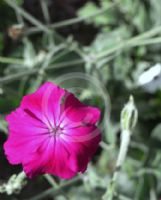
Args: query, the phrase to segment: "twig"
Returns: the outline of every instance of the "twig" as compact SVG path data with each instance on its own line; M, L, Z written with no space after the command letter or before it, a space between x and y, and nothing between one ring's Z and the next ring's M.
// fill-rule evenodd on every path
M125 160L127 154L128 148L130 142L131 132L129 131L122 131L121 136L121 142L118 158L116 164L114 173L107 190L103 197L103 200L112 200L114 196L116 184L121 168Z
M151 175L155 175L155 176L160 178L161 177L161 173L158 169L150 168L143 168L139 170L138 171L133 177L138 177L142 176L146 174Z
M103 141L100 142L100 148L101 146L104 150L108 151L111 150L115 148L115 146L111 145L109 145Z
M22 59L14 58L4 57L0 57L0 63L13 64L23 65L23 60Z
M25 18L31 22L32 24L36 26L41 30L47 33L51 32L48 28L48 27L43 24L31 15L29 14L23 9L16 4L15 1L11 0L5 0L6 3L13 8Z
M108 10L120 2L118 1L116 1L112 3L107 7L104 7L99 10L96 12L87 16L83 17L78 17L62 21L63 22L59 22L49 25L48 27L49 29L53 29L56 30L54 29L64 28L64 27L80 23L87 20L91 18L94 18L105 13ZM40 32L41 30L35 27L31 28L30 29L28 32L28 34Z
M119 200L132 200L132 199L123 195L120 195L118 196Z
M48 189L34 197L32 197L28 199L25 200L40 200L48 196L55 195L64 188L68 187L76 183L81 181L81 179L79 176L75 178L60 185L59 186L58 188L54 189L53 188L53 187Z
M89 19L94 18L105 13L105 12L113 7L120 2L118 1L116 1L112 3L107 7L103 7L94 13L87 16L74 18L73 19L65 20L61 22L56 23L52 25L50 25L50 28L55 29L56 29L68 26L75 24L77 24L81 22L85 21Z
M29 69L31 70L21 72L16 74L12 74L5 77L0 77L0 84L6 84L10 82L21 78L27 76L36 74L39 70L38 68L33 68L35 69ZM81 59L76 59L78 60L75 60L67 62L57 63L59 64L53 64L53 65L46 68L45 71L47 71L53 69L58 69L70 66L76 66L84 63L85 62Z
M132 44L133 47L136 46L148 45L153 44L161 43L161 37L155 37L157 38L146 39L137 41L135 44Z
M148 45L152 44L161 43L161 37L158 37L154 38L145 40L141 40L136 43L133 42L133 43L130 42L131 44L128 46L131 47L132 47L144 45ZM3 63L10 64L14 64L23 65L24 63L22 59L15 58L1 57L0 58L0 62ZM100 54L96 57L99 59L106 55L107 57L110 54L116 52L114 51L119 51L119 49L123 48L123 46L125 47L126 45L121 44L121 45L112 48L107 51L105 52L107 53ZM128 41L124 41L124 44L125 44L129 43L129 41L128 39ZM132 41L132 37L130 40ZM67 52L63 53L63 54L67 54L65 53ZM113 56L112 58L114 58ZM58 56L59 58L59 55ZM108 62L108 59L107 60Z
M38 72L38 69L30 69L30 70L23 72L22 72L15 74L10 75L3 78L0 77L0 83L2 83L4 84L20 78L24 76L28 76L34 74ZM77 65L85 63L86 62L82 59L78 59L70 62L64 62L56 64L55 64L52 66L47 67L45 70L55 69L64 67ZM4 63L13 64L23 65L24 63L22 59L11 58L1 57L0 58L0 62ZM131 44L131 46L147 45L155 43L161 42L161 38L159 36L158 38L154 38L148 41L149 40L138 41L138 44ZM119 50L119 46L112 48L105 52L107 57L110 53L114 53L114 52ZM96 57L98 58L103 58L101 57L106 55L105 54L101 54ZM120 48L120 50L123 46L121 43ZM59 55L58 56L59 58Z
M58 188L59 186L51 175L47 174L44 175L44 176L51 185L52 186L54 187L52 188Z
M159 32L161 32L161 27L157 29L153 29L156 31L149 30L151 31L148 31L135 37L130 38L129 40L124 40L122 42L121 40L119 44L109 49L108 50L101 53L96 56L96 59L100 59L109 55L113 53L118 52L126 48L138 46L145 45L147 45L159 43L161 42L161 37L154 38L150 39L146 39L151 37Z
M134 101L132 96L130 96L129 102L126 104L121 113L121 126L122 130L121 135L121 141L120 148L116 164L114 173L112 179L109 184L105 193L103 197L103 200L113 200L113 199L115 192L117 180L123 164L125 160L127 153L130 141L132 131L131 133L131 131L134 127L136 124L138 116L136 108L134 104Z
M42 10L44 17L45 20L48 25L50 22L50 18L48 8L48 1L44 0L40 0L40 2Z

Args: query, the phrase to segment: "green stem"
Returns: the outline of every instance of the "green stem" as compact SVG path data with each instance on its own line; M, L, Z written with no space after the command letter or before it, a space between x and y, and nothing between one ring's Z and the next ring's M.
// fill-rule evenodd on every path
M119 44L111 48L106 51L104 51L104 52L97 55L96 58L96 59L100 59L111 54L122 50L123 49L131 47L139 46L143 45L147 45L159 43L161 42L161 37L149 39L145 39L151 37L159 32L161 32L161 27L157 29L153 29L156 31L148 31L144 33L130 39L128 40L122 41L121 40Z
M100 144L100 148L101 146L104 150L108 151L111 150L115 148L115 146L106 144L104 141L101 141Z
M5 77L0 77L0 84L5 84L15 80L20 79L23 77L35 74L38 74L36 73L40 70L37 68L33 68L35 69L31 69L27 71L21 72L16 74L12 74ZM82 64L85 62L81 59L77 59L77 60L67 62L63 62L61 63L55 64L52 66L47 67L45 70L45 71L53 69L58 69L70 66L73 66Z
M146 39L154 36L160 33L161 33L161 26L156 26L158 27L155 27L150 30L143 33L139 35L134 37L133 39L135 40Z
M59 36L55 31L50 29L51 28L43 24L31 15L28 13L23 9L16 4L15 0L5 0L7 4L11 6L14 10L15 8L15 11L22 15L23 17L30 21L33 25L38 26L35 28L37 28L41 31L43 31L47 33L48 34L52 32L56 35L54 36L59 38L60 39L61 39L62 42L64 42L64 38L61 37L63 36ZM76 52L80 49L76 48L75 51Z
M36 73L39 71L37 69L34 69L30 70L22 72L15 74L11 74L5 77L0 77L0 84L5 84L15 80L20 79L23 77L31 75Z
M28 76L34 74L38 72L38 69L33 69L15 74L10 75L3 78L0 78L0 83L4 83L4 84L20 78L24 76ZM79 59L72 61L68 62L64 62L56 64L45 69L46 70L54 69L59 68L70 66L79 65L79 64L83 64L85 61L81 59ZM132 46L147 45L161 42L161 37L157 37L159 38L154 38L141 41L138 41L138 43L133 43L130 45ZM8 58L4 57L0 57L0 62L5 63L12 64L16 64L23 65L23 61L22 59ZM102 54L100 54L96 57L99 58L101 58L106 55L107 57L110 54L115 52L116 51L117 51L123 47L123 44L119 44L121 45L112 48ZM132 37L132 39L129 41L133 41L134 42ZM131 42L127 41L127 43L131 43ZM124 43L125 45L125 42Z
M54 187L52 188L58 188L59 186L51 175L47 174L44 175L44 176L51 185L52 186Z
M13 64L23 65L23 60L22 59L12 58L4 57L0 57L0 63Z
M147 45L161 43L161 37L155 37L157 38L146 39L137 41L137 43L132 44L133 47L138 46Z
M119 200L132 200L132 199L122 195L119 195Z
M29 14L23 9L17 5L15 1L11 0L5 0L6 3L14 9L15 9L15 11L22 15L22 16L28 20L34 25L36 26L41 30L45 32L49 33L50 31L47 26L46 26L39 21L31 15Z
M55 29L64 27L80 23L81 22L85 21L89 19L94 18L105 13L108 10L117 4L118 4L118 1L116 1L112 3L107 7L103 7L94 13L91 14L87 16L74 18L73 19L65 20L61 22L56 23L52 25L50 25L50 28Z
M37 81L35 82L35 86L36 88L39 87L40 83L41 84L43 80L44 75L43 77L45 71L49 66L51 62L51 60L55 53L61 49L62 48L64 48L64 45L59 45L61 46L56 49L57 48L55 48L49 52L46 56L46 58L45 58L43 63L41 67L38 72L39 72L36 79Z
M48 1L44 0L40 0L40 2L43 14L45 20L48 25L50 22L50 17L48 9Z
M69 49L65 49L57 55L55 55L52 62L54 62L58 60L69 53L71 51Z
M140 169L132 178L140 177L146 174L149 175L155 175L156 177L161 178L161 173L158 169L150 168L145 168L147 167Z
M116 183L120 172L123 164L125 160L127 154L128 148L130 142L131 132L128 130L123 130L121 134L121 142L118 158L116 164L115 170L111 181L107 188L106 192L103 197L103 200L111 200L113 199L116 187Z
M152 37L157 34L161 32L161 26L160 26L153 28L153 29L143 33L128 40L127 41L123 41L118 45L96 56L97 59L99 59L117 51L122 50L122 48L132 46L144 45L151 44L159 42L161 42L159 38L154 40L154 39L149 42L148 41L137 44L137 42L139 43L138 39L139 40L148 39L146 38ZM6 2L18 12L31 22L38 27L39 31L44 30L42 31L49 32L50 32L50 26L48 29L48 27L44 25L17 5L14 1L9 0L5 0ZM62 27L80 22L83 20L94 17L103 13L110 7L114 5L119 2L114 2L112 5L107 8L103 8L103 9L98 11L98 12L88 16L81 18L72 19L57 23L58 24L50 25L54 28Z
M66 20L56 23L52 24L48 26L49 29L53 29L56 30L54 29L64 28L64 27L80 23L89 19L94 18L105 13L108 10L113 7L120 2L118 1L116 1L112 3L107 7L104 7L100 9L96 12L87 16L83 17L78 17ZM31 28L30 27L30 31L29 29L28 34L40 32L41 30L39 28L35 27Z
M59 186L58 188L53 189L53 187L48 189L34 197L32 197L26 200L39 200L44 199L48 196L55 195L63 189L72 185L82 180L81 179L80 177L79 177L77 177L60 185Z

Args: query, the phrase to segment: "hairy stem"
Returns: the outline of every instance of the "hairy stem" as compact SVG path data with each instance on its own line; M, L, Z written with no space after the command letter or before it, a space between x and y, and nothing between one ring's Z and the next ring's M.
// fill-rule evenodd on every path
M37 68L33 68L35 69L31 69L27 71L21 72L16 74L12 74L5 77L0 77L0 84L6 84L10 82L15 80L20 79L23 77L31 75L38 74L36 73L40 70ZM64 62L56 64L52 64L54 65L48 67L44 69L45 71L53 69L58 69L70 66L76 66L84 63L85 62L81 59L77 59L77 60L70 61L68 62Z
M23 60L22 59L14 58L4 57L0 57L0 63L9 64L14 64L23 65Z
M96 12L87 16L83 17L78 17L66 20L52 24L48 25L49 30L50 29L52 29L56 30L54 29L64 28L64 27L80 23L89 19L94 18L105 13L107 11L113 7L120 2L118 1L116 1L112 3L107 7L103 7ZM28 32L29 34L32 33L36 33L42 31L39 28L35 27L31 28Z
M27 199L25 200L40 200L47 197L48 196L55 195L60 191L65 188L75 184L76 183L81 181L81 178L79 177L77 177L73 179L62 184L57 187L58 188L53 189L53 187L48 189L34 197Z
M48 33L51 31L43 24L31 15L27 13L24 9L18 6L14 0L5 0L6 3L14 9L16 9L14 10L23 16L23 17L30 21L33 25L37 26L40 30L45 32Z
M103 200L112 200L114 196L116 184L120 171L125 160L127 154L128 148L130 142L131 132L127 130L123 130L121 134L121 143L119 153L116 164L114 173L111 181L106 192L103 197Z

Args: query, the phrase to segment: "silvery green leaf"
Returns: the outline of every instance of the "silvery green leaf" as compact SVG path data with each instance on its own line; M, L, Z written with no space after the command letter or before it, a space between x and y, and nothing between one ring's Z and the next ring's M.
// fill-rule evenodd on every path
M150 0L149 2L151 6L151 8L150 12L152 20L156 27L157 26L161 24L161 8L160 4L161 6L161 1L159 0Z
M160 141L161 141L161 123L159 123L152 131L152 137Z
M32 43L27 39L24 39L24 65L29 68L30 68L34 67L35 63L36 53Z
M0 122L0 130L4 132L5 133L7 133L7 122L3 119L1 117Z

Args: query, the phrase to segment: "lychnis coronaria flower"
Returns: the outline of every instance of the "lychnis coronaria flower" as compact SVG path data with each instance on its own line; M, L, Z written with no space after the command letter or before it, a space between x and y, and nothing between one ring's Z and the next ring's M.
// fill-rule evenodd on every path
M83 104L71 93L66 90L61 88L50 82L46 82L34 93L24 96L20 105L17 109L7 116L6 119L9 125L9 136L4 146L5 153L8 159L11 164L22 164L24 171L29 178L39 174L47 173L61 177L66 179L71 178L79 172L85 172L88 163L96 151L101 138L99 129L95 125L100 116L100 112L98 108L87 106Z

